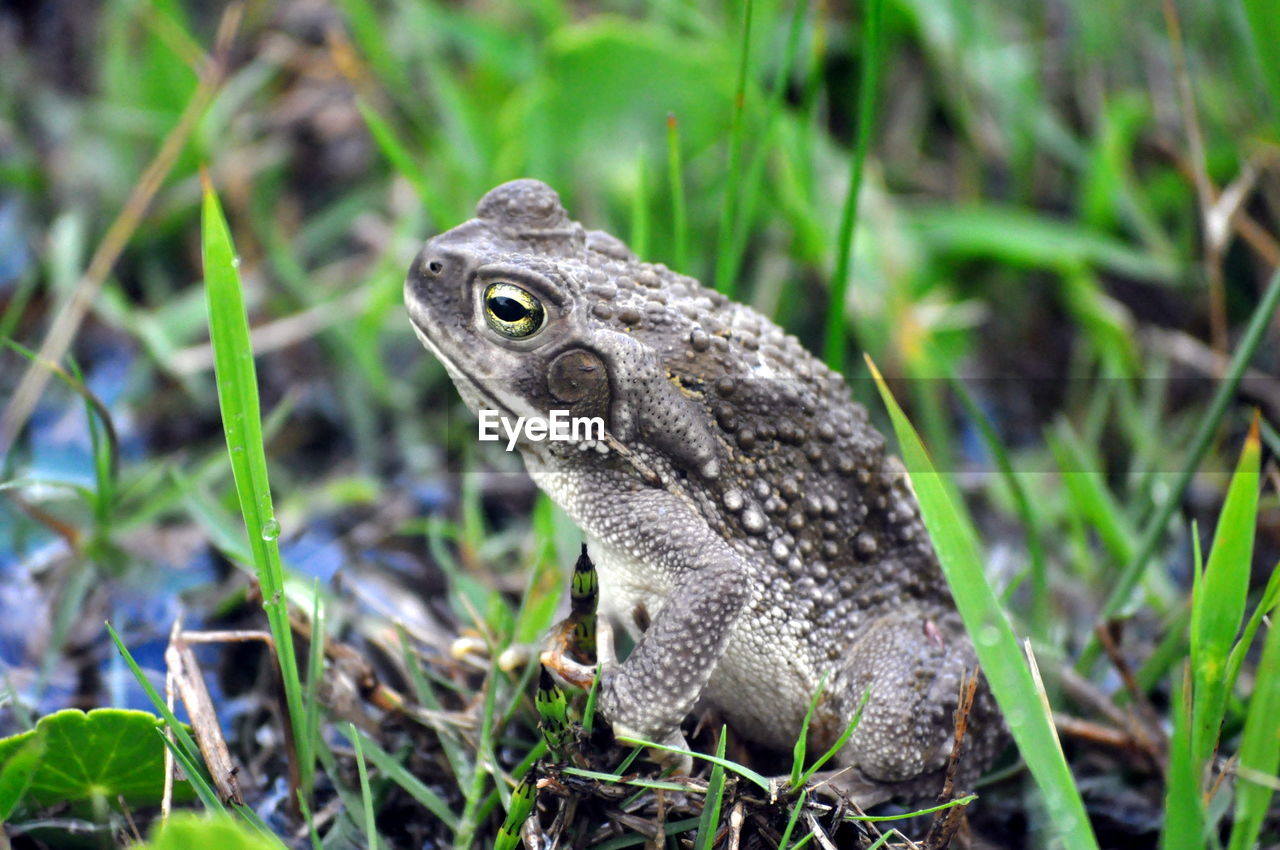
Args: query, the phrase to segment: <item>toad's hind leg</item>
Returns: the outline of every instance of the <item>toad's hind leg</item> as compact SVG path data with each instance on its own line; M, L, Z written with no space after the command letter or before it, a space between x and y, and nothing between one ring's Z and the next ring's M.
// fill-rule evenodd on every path
M921 794L938 793L954 738L954 715L965 675L975 675L977 664L974 652L954 614L941 623L910 607L874 619L858 634L830 688L832 713L847 724L867 692L870 692L859 723L838 759L859 769L866 780L887 785L917 785ZM990 698L982 687L984 712ZM985 756L976 769L981 770L990 756Z

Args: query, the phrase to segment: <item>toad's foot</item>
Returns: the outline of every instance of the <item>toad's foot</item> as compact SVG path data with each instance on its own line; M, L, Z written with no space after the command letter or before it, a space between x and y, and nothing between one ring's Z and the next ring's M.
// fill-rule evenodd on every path
M597 666L583 663L573 658L573 635L576 624L572 616L554 626L547 640L547 647L540 655L540 661L552 674L566 684L585 690L592 689L597 673ZM624 721L611 722L615 737L625 743L654 744L686 751L689 745L678 727L657 740L646 736L642 730L628 727ZM691 755L650 746L646 755L652 761L662 766L671 768L675 775L687 775L692 772L693 762ZM607 672L617 668L612 628L603 618L597 625L598 633L597 649L600 670Z
M851 767L817 772L811 779L810 786L816 793L832 798L847 800L859 808L864 810L890 799L893 795L893 786L867 778L858 769Z
M649 760L665 768L670 768L672 774L686 776L692 774L693 758L686 752L675 752L657 747L647 747L645 755ZM637 733L615 724L613 727L615 736L620 742L631 745L656 744L678 750L688 750L688 743L679 728L658 741L647 740Z

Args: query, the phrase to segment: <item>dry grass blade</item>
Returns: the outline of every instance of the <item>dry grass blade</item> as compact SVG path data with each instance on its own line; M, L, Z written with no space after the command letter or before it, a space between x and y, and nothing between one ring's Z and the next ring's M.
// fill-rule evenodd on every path
M124 206L103 237L70 298L49 327L36 359L31 363L0 419L0 456L5 455L29 418L50 377L46 362L61 362L107 276L141 222L156 193L172 168L194 129L217 93L225 76L229 51L243 8L240 3L233 3L223 12L213 53L204 68L194 93L178 120L133 188Z
M237 779L238 769L233 763L220 727L210 694L204 680L198 661L181 631L181 624L179 620L174 625L165 654L166 663L174 684L190 718L194 736L219 796L226 804L244 804L244 798Z
M827 850L837 850L836 846L817 820L812 813L806 811L805 816L809 830L809 834L813 837L817 844Z
M1217 199L1215 190L1207 174L1205 144L1195 105L1194 92L1187 66L1179 17L1173 0L1163 0L1163 11L1168 31L1181 112L1187 138L1194 182L1204 231L1206 255L1204 264L1209 282L1211 335L1214 349L1224 353L1227 349L1226 307L1222 262L1223 245L1221 240L1214 240L1211 224Z
M940 798L944 800L950 800L955 792L955 778L967 730L968 719L977 693L978 675L974 672L966 672L960 688L961 698L955 713L953 746L949 755L944 783ZM935 813L924 843L928 848L947 848L962 824L965 806L954 806Z
M333 300L320 303L279 319L264 323L250 330L255 355L281 350L313 337L328 328L349 320L350 316L363 308L369 297L368 290L361 288ZM188 376L206 372L214 367L214 355L212 343L200 343L176 351L166 365L173 375Z
M744 804L740 799L734 805L730 818L729 850L738 850L740 845L742 828L744 821Z

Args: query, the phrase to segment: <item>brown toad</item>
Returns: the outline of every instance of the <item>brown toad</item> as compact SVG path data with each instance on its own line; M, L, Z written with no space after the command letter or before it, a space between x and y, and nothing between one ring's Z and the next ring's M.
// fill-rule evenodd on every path
M601 613L638 639L622 664L606 662L600 706L619 735L680 744L680 724L701 699L719 709L739 732L773 749L791 748L824 674L829 678L810 731L810 752L825 750L842 732L868 688L870 695L860 724L837 759L854 771L863 801L936 793L949 754L961 678L977 666L902 470L840 378L762 315L662 266L639 261L620 240L570 220L553 189L532 179L501 184L480 200L475 218L429 240L414 261L404 287L409 314L421 340L443 362L469 408L545 420L554 409L603 420L606 432L574 440L522 439L517 443L531 476L582 528L599 571ZM1001 723L984 684L972 712L962 781L969 781L991 760Z

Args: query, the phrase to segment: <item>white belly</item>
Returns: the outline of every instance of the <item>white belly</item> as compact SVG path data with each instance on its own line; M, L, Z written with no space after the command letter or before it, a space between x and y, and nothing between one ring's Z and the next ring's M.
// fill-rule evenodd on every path
M781 749L791 748L808 705L797 705L794 694L814 692L820 675L806 662L800 639L796 635L774 632L765 634L755 617L741 616L703 694L704 700L719 709L739 731L766 745ZM649 623L658 616L672 594L677 577L669 571L642 558L618 542L612 542L584 529L589 553L596 567L599 585L598 614L637 640L641 634L636 613ZM580 528L584 526L578 501L583 495L580 477L545 469L525 458L534 481L567 511Z
M641 611L650 622L658 614L668 598L672 588L670 578L619 547L615 547L588 533L586 537L589 554L596 566L599 585L598 615L605 617L616 626L625 629L634 640L640 637L640 629L637 620Z

